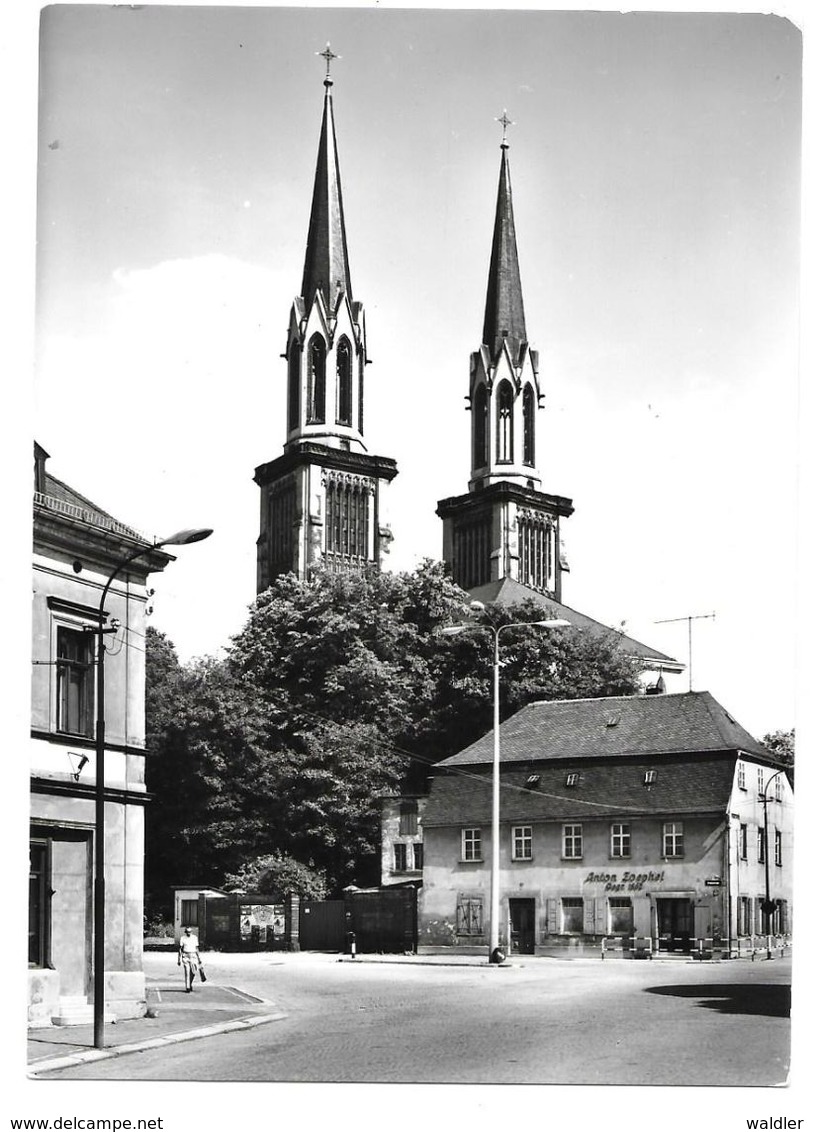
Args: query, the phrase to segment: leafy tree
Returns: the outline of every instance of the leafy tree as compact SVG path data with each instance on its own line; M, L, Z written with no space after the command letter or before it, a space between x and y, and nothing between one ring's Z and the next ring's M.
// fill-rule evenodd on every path
M373 569L339 573L319 572L307 583L289 575L278 579L255 601L244 629L234 637L226 661L205 660L179 667L169 644L158 635L148 640L150 735L149 788L154 794L149 884L221 883L254 859L279 854L323 873L329 890L378 881L379 798L402 787L421 789L429 766L474 741L492 726L492 636L483 626L540 620L539 603L507 609L493 605L477 616L469 611L469 596L452 582L442 565L426 561L414 572L390 574ZM619 650L619 635L537 630L520 625L501 634L501 699L504 718L531 700L629 694L637 689L636 665ZM441 627L464 622L468 629L455 637L440 634Z
M226 888L238 888L246 892L267 895L281 901L291 892L316 900L323 900L328 895L325 874L282 853L275 852L250 859L235 873L226 874L225 883Z
M777 730L764 735L761 742L778 760L781 764L790 769L794 769L795 755L795 728L790 730Z

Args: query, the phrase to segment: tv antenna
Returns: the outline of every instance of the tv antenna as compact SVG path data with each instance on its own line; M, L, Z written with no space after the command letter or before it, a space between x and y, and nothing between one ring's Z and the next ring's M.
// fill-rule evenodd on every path
M683 622L687 622L688 626L688 667L689 689L692 692L692 629L693 621L704 619L715 619L715 612L711 612L713 613L700 615L689 615L675 618L658 620L653 623L657 624L661 624Z

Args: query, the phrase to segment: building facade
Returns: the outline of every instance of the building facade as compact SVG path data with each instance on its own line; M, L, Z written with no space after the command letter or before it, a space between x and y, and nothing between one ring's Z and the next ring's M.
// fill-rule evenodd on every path
M148 573L162 570L173 558L46 471L47 453L36 445L34 510L30 872L29 887L29 1020L32 1025L68 1024L91 1019L94 849L95 823L95 679L100 597L108 576L122 558L143 545L144 552L110 588L105 604L105 799L106 908L105 929L106 1009L115 1017L136 1017L145 1011L145 989L142 963L145 776L145 636Z
M328 69L302 286L291 307L285 357L287 365L287 408L286 437L283 455L256 468L254 478L260 489L260 532L257 543L257 588L260 593L280 574L291 572L304 579L319 562L333 570L381 563L393 537L385 513L385 486L397 475L396 461L368 453L364 424L365 374L370 361L367 354L364 307L352 293L333 109L330 62L334 55L325 52Z
M500 874L499 939L514 952L533 954L553 947L598 946L603 938L617 937L625 947L640 939L655 953L696 951L700 942L733 955L748 949L753 936L792 932L793 793L785 769L706 692L533 703L520 711L501 727ZM439 765L423 813L424 866L419 918L420 944L486 948L490 930L491 791L493 738L492 733Z

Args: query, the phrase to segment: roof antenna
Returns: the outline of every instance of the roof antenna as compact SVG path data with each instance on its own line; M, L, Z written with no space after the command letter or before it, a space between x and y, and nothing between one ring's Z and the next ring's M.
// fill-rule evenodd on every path
M709 614L699 615L691 615L669 619L658 620L653 623L657 624L681 622L686 621L688 624L688 655L689 659L688 664L689 691L692 691L692 624L694 620L707 619L715 619L715 611Z

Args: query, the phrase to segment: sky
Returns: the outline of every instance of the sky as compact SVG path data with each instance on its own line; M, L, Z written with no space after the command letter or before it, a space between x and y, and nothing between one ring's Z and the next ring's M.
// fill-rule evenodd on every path
M395 539L387 566L402 570L442 553L436 500L466 491L469 469L468 364L480 342L502 136L497 117L507 109L516 227L528 333L539 354L546 402L540 440L544 489L573 499L576 513L563 525L570 570L563 601L687 662L688 622L660 620L716 614L693 622L693 688L707 688L754 733L793 726L794 591L801 92L801 37L794 25L778 15L591 12L59 6L43 10L40 60L34 426L53 473L129 524L156 536L190 524L216 531L155 579L154 625L172 638L182 659L219 652L242 626L253 598L260 498L252 470L283 452L286 322L301 280L322 103L325 41L336 51L333 92L354 297L365 303L370 357L366 380L366 437L371 451L399 461L388 505Z
M50 471L122 520L153 536L196 524L215 528L209 541L182 549L163 575L156 575L153 624L173 639L183 660L220 651L243 624L254 596L259 497L252 470L283 452L286 331L291 303L300 286L322 103L325 43L337 53L333 92L354 297L365 303L371 365L366 374L366 437L373 453L397 459L400 472L390 491L391 569L407 569L442 552L437 500L466 491L469 469L468 366L480 343L505 109L527 330L540 359L546 406L539 437L545 490L574 499L575 511L563 526L571 572L564 580L564 602L686 662L688 623L659 620L716 614L693 623L693 687L708 690L755 736L798 721L807 587L798 587L798 490L809 485L797 425L809 392L799 381L801 35L787 18L741 11L700 13L506 9L199 7L60 5L41 10L20 0L8 7L0 51L10 205L0 210L5 246L2 353L11 381L3 434L7 526L30 532L30 436L51 454ZM2 573L13 594L30 586L29 564L6 555ZM456 1119L458 1100L435 1095L434 1117ZM480 1093L474 1110L505 1115L505 1102ZM25 695L11 707L24 726Z

